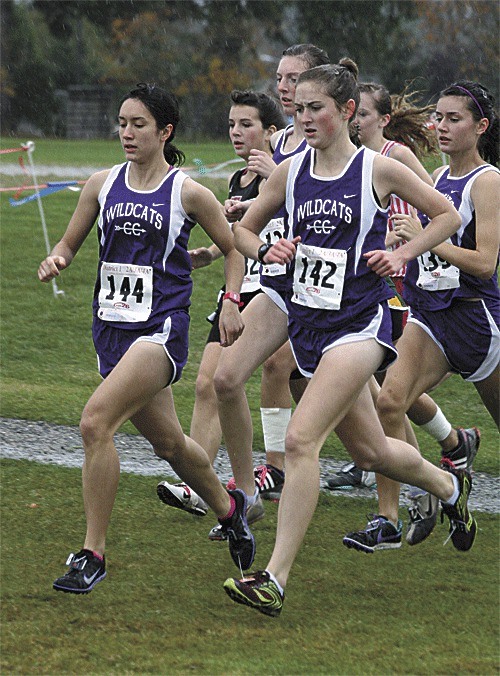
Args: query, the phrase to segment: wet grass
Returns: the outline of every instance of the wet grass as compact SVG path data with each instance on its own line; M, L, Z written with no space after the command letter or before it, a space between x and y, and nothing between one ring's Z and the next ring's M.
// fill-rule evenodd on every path
M345 549L340 542L345 531L364 521L367 502L323 495L292 573L282 616L273 620L232 602L221 589L224 578L237 574L224 543L212 543L206 538L213 519L199 519L162 505L155 497L156 478L122 475L108 539L107 562L108 577L90 594L82 597L53 592L51 582L63 572L67 551L79 547L84 527L79 470L8 460L2 461L1 669L4 674L437 674L498 674L498 518L478 513L479 531L475 547L465 555L443 544L447 528L440 526L421 546L368 555ZM274 543L277 507L268 503L265 519L254 526L257 543L256 566L265 565Z
M82 166L98 168L106 168L124 161L123 153L118 138L90 140L44 139L39 139L0 137L0 149L18 148L29 140L33 140L35 144L35 151L33 155L35 166L50 165L69 166ZM194 159L199 159L206 165L221 163L236 158L229 140L225 141L204 143L184 143L182 138L176 136L175 145L184 152L186 158L185 167L195 167ZM19 154L15 153L1 155L1 164L8 163L17 163ZM13 185L18 186L19 176L10 178L2 176L2 184L6 186ZM25 166L29 166L26 157L23 152Z

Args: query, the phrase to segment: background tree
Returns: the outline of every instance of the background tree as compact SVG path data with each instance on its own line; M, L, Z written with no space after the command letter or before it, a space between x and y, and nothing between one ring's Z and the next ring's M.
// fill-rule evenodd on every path
M197 136L227 137L227 119L230 91L235 88L243 89L250 88L267 90L274 80L276 63L270 63L261 59L262 50L272 43L269 34L281 18L280 3L236 0L223 0L216 2L206 2L203 6L202 35L193 41L189 72L174 90L181 100L187 126L198 131Z
M480 81L491 90L498 102L499 92L498 66L500 26L500 3L483 0L462 0L458 2L454 0L420 0L415 3L420 21L421 36L420 49L415 45L413 60L418 60L419 65L427 74L430 92L437 93L453 81L462 78Z
M1 21L2 35L1 100L2 124L2 133L14 131L21 122L30 122L41 128L46 133L52 133L52 116L57 106L54 94L56 79L57 67L55 58L56 44L46 24L36 10L8 0L2 3Z
M419 78L410 88L424 90L430 99L447 83L462 76L481 80L498 96L498 47L500 4L495 0L318 0L312 3L304 0L23 0L1 0L1 105L3 132L14 133L21 123L35 125L47 134L55 133L59 100L55 93L75 84L114 87L115 99L139 81L154 81L174 91L181 102L184 135L194 138L225 137L229 91L249 87L274 92L275 67L284 48L298 42L312 42L327 50L333 61L349 55L357 61L363 79L376 79L394 92L401 91L409 81Z
M382 0L359 0L355 2L330 2L321 0L317 2L299 2L293 3L295 14L294 22L298 28L297 42L312 42L327 50L332 61L336 61L345 56L349 56L357 62L363 78L376 78L383 81L392 91L401 89L410 74L405 66L410 53L409 39L414 31L417 12L413 2L406 2Z
M106 67L106 82L127 86L131 81L150 80L158 82L170 89L178 96L183 111L181 129L189 130L192 137L221 137L227 134L228 93L234 88L267 87L274 76L274 68L260 58L260 48L269 42L267 31L280 17L278 3L258 1L247 3L242 0L221 0L217 2L193 3L168 3L155 6L155 11L142 11L131 19L119 17L111 22L111 43L103 56ZM264 15L264 5L268 8Z

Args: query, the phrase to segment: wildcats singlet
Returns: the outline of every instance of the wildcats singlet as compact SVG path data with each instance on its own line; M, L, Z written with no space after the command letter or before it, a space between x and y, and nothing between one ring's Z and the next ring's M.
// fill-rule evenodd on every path
M347 322L367 308L378 304L392 296L392 292L386 282L368 267L362 255L367 251L385 249L388 209L382 209L376 202L372 185L373 162L377 153L366 148L357 149L340 175L333 177L318 176L314 172L315 151L309 148L293 158L288 176L286 206L291 237L301 236L296 256L290 270L293 280L292 295L286 300L290 316L307 326L319 329L332 329Z
M158 186L149 192L132 189L129 184L129 162L112 168L99 194L100 212L98 222L99 252L98 274L94 292L93 311L94 316L105 322L112 322L116 328L137 330L151 326L177 310L189 308L192 288L191 263L187 248L190 231L195 224L184 211L181 202L181 187L187 175L177 169L171 168Z
M404 298L411 308L419 310L436 311L448 308L454 299L469 298L498 301L500 297L496 273L487 281L462 271L433 253L427 252L408 263L404 286ZM449 167L444 167L435 182L435 188L451 201L460 214L462 222L460 228L448 241L457 246L472 250L476 250L476 220L474 207L470 195L472 186L477 177L487 171L498 171L494 166L486 164L461 177L449 176ZM427 225L430 219L420 214L423 227Z

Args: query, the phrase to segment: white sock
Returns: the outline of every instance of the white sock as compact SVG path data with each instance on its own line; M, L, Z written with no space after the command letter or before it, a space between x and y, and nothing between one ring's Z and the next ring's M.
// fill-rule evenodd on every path
M452 495L449 500L445 502L445 504L450 505L454 505L456 502L459 496L460 490L458 479L455 475L451 474L454 484L454 491Z
M440 442L447 438L452 430L452 426L446 418L438 405L436 415L427 423L419 426L437 441Z
M276 585L278 589L282 596L284 595L284 590L276 578L270 571L266 569L266 571L268 574L270 578Z
M259 495L259 491L258 487L255 487L255 490L252 496L247 496L247 503L248 507L250 507L254 505Z

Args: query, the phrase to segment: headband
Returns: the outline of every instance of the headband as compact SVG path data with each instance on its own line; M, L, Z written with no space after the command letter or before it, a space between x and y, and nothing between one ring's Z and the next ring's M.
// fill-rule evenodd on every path
M481 114L482 118L485 118L486 116L481 106L477 100L474 96L469 90L464 87L457 85L454 87L464 92L473 100Z

